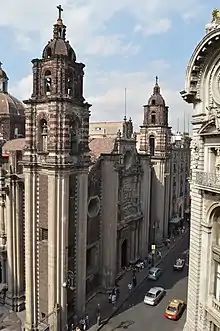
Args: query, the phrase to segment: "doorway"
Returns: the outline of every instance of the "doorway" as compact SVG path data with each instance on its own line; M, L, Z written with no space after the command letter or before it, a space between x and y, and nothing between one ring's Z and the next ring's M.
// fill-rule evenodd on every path
M121 247L121 266L122 268L126 266L127 266L127 239L125 239L122 244Z

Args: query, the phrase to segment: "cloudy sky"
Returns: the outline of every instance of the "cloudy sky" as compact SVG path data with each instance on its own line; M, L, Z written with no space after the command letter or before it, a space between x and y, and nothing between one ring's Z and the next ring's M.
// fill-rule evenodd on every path
M140 125L143 119L143 110L142 105L146 103L151 94L156 75L158 75L162 93L170 110L170 123L176 130L179 117L179 128L183 130L184 110L186 120L191 111L191 107L182 101L178 92L184 88L184 82L186 66L195 46L205 33L205 24L211 21L211 10L219 4L213 1L197 0L186 0L182 1L172 0L155 0L151 1L141 0L63 0L62 5L64 9L63 18L64 22L67 26L67 36L76 52L78 61L86 64L84 91L85 96L88 102L92 103L92 121L122 120L124 113L124 89L127 88L127 114L133 118L136 125ZM0 59L10 79L10 93L22 100L30 96L32 86L31 59L41 57L42 50L52 36L52 29L57 17L57 0L44 1L22 0L7 0L1 9L0 32L1 47L0 52Z

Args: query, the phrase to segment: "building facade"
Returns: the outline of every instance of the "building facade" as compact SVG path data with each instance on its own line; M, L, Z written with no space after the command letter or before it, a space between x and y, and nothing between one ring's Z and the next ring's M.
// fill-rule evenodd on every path
M193 104L193 110L192 123L193 127L191 168L192 172L191 185L191 229L190 242L188 296L187 318L184 331L216 331L220 329L220 243L220 155L220 95L219 88L220 66L220 54L219 50L220 32L220 16L219 11L215 9L213 12L212 22L206 26L206 34L197 46L189 62L186 75L185 90L180 93L186 102Z

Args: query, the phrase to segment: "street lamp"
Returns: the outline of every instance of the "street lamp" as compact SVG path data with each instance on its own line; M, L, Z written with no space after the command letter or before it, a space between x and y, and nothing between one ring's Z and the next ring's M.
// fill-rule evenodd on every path
M67 274L66 280L62 285L63 287L67 289L71 289L69 290L73 291L75 290L74 281L74 277L75 279L73 271L69 270L68 269Z

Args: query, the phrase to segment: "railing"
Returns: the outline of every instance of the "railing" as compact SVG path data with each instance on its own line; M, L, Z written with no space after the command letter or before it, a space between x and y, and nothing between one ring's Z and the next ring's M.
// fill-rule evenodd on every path
M195 183L198 185L202 186L216 189L220 189L220 175L214 174L215 173L200 172L196 172L196 179Z
M220 314L220 303L217 299L213 298L212 301L213 308L219 312Z

